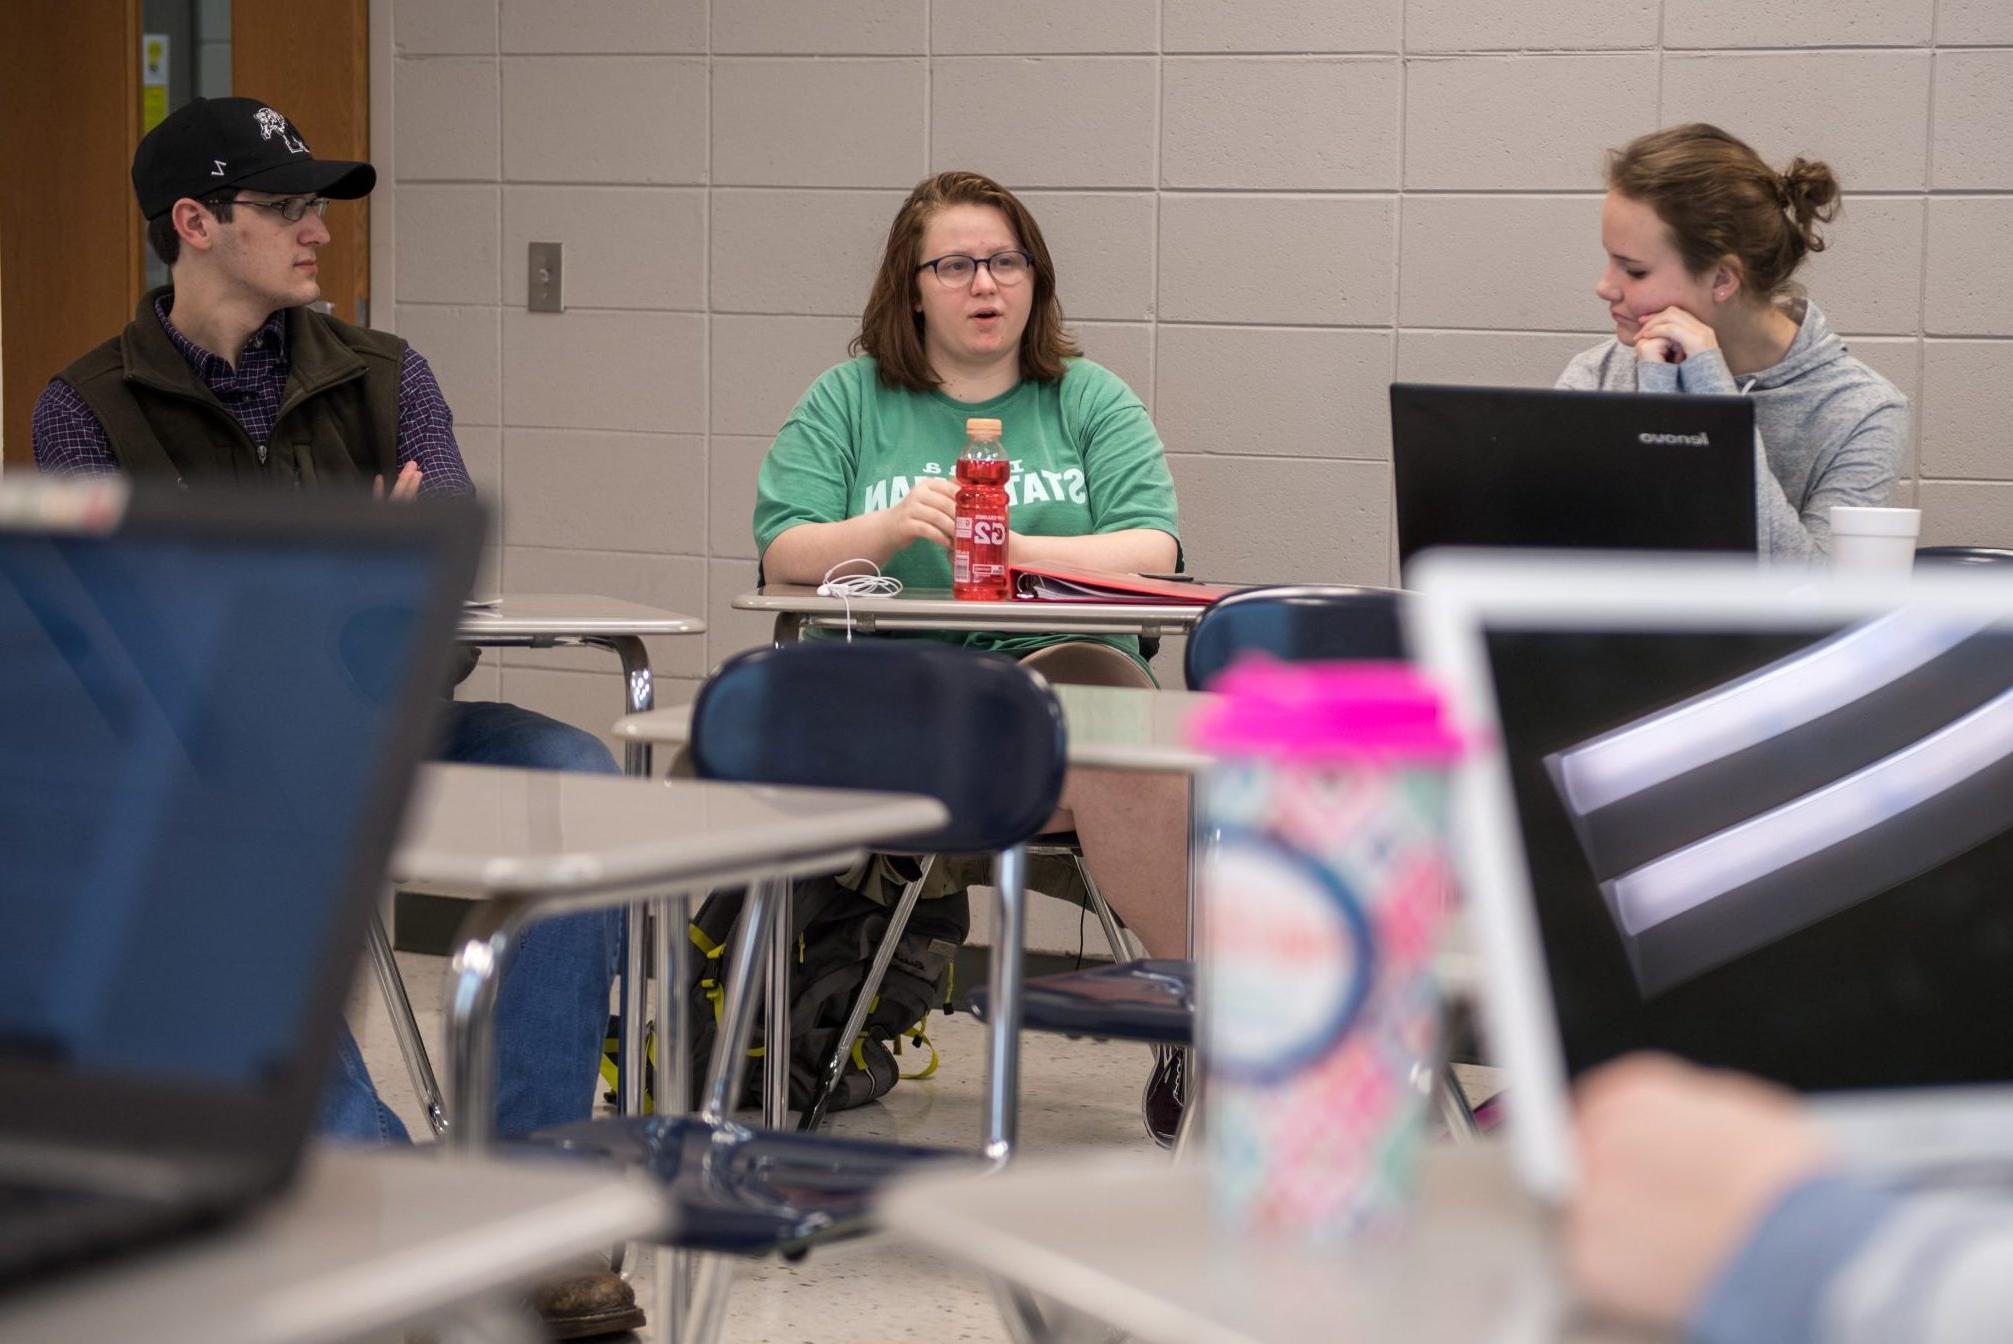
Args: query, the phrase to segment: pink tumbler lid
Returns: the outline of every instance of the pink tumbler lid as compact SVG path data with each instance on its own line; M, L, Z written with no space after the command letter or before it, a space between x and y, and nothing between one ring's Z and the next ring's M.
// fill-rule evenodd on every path
M1235 664L1211 687L1221 698L1191 718L1188 735L1194 745L1215 753L1307 759L1363 757L1444 765L1462 755L1463 742L1447 721L1446 705L1438 688L1409 664L1394 662L1285 663L1254 654Z

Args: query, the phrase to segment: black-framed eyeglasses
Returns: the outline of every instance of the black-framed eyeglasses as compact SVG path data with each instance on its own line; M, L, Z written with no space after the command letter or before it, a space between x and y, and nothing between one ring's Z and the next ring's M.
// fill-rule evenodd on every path
M275 212L288 222L299 222L310 210L319 218L324 217L331 203L330 198L295 196L275 201L255 200L239 197L231 198L227 201L213 201L207 203L251 206Z
M1032 272L1034 262L1030 253L1009 248L985 257L975 257L964 254L949 254L920 264L916 270L930 269L941 286L952 289L961 289L972 285L980 266L986 267L997 285L1005 287L1021 284Z

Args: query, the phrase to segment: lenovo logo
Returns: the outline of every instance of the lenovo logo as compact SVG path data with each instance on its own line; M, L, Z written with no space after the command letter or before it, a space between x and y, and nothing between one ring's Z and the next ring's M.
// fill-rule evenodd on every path
M1673 445L1710 446L1709 434L1703 432L1691 434L1653 433L1645 432L1638 434L1638 442L1647 445Z

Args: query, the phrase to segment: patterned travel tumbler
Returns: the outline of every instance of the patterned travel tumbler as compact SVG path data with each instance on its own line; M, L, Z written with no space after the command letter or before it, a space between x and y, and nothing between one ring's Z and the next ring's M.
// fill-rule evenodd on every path
M1222 701L1197 718L1191 735L1219 760L1203 782L1207 851L1201 886L1200 1031L1204 1110L1218 1223L1228 1230L1324 1244L1401 1213L1411 1198L1439 1046L1440 1004L1433 963L1453 894L1445 836L1446 769L1460 752L1437 691L1408 665L1376 663L1287 664L1255 659L1239 664L1216 683Z

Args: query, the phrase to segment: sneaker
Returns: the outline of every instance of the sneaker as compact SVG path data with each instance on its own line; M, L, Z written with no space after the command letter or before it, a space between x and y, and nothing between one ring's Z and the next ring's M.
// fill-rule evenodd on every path
M1186 1051L1179 1047L1153 1046L1154 1067L1144 1088L1142 1098L1142 1116L1147 1133L1163 1148L1172 1148L1179 1129L1186 1101L1185 1072Z

